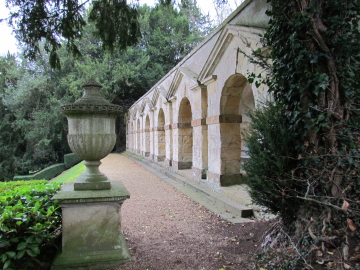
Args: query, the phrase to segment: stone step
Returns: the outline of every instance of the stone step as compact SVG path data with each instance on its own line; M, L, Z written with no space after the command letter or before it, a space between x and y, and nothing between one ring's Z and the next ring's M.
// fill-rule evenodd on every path
M197 180L189 179L182 174L169 170L146 158L125 151L123 154L148 170L164 181L172 185L180 191L191 198L229 222L236 223L253 222L254 210L245 204L249 204L249 196L243 187L237 187L232 191L228 188L223 192L219 192L211 189L207 184ZM243 195L245 199L238 199Z

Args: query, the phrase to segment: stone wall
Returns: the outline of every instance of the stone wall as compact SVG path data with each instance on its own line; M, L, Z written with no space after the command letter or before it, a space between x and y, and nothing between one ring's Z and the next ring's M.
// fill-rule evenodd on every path
M240 6L205 40L188 55L142 97L131 106L128 113L127 126L127 150L143 156L172 170L191 170L194 178L200 181L206 181L214 187L225 186L243 183L242 161L247 158L245 145L242 136L249 120L246 112L256 109L268 96L267 90L263 85L258 88L247 80L248 74L254 73L258 74L262 72L261 68L252 64L242 52L250 54L252 49L256 49L260 46L259 39L267 27L268 17L264 14L268 6L265 0L247 0ZM267 48L261 48L266 54Z

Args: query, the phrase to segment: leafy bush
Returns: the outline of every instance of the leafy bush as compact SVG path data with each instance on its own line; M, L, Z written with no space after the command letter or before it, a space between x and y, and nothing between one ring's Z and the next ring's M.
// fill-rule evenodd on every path
M285 224L290 225L295 219L295 213L301 201L295 200L296 196L295 191L299 192L301 189L292 178L290 172L294 165L294 158L291 157L294 151L292 146L291 135L286 126L286 119L284 114L280 107L274 103L267 102L263 108L248 114L251 120L248 130L245 135L245 140L248 147L248 154L252 157L244 163L244 168L246 172L247 182L250 188L250 194L255 203L265 206L275 214L280 213ZM291 201L287 198L292 196Z
M15 188L17 188L23 186L33 185L47 183L49 182L46 180L30 180L28 181L16 181L4 182L0 182L0 193L4 192L6 190L12 190Z
M54 246L57 239L59 240L61 224L61 212L56 201L51 200L52 196L60 189L60 183L50 183L42 181L31 181L2 183L0 187L1 192L0 195L0 260L2 269L38 269L47 260L51 262L53 258L45 258L49 250L49 246Z

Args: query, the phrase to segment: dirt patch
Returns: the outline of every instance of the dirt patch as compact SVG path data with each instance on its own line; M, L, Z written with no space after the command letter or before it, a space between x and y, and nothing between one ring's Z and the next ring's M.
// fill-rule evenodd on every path
M127 270L154 269L158 270L215 269L247 269L249 257L260 250L261 239L269 227L268 222L257 222L241 224L232 224L224 221L204 207L195 202L136 163L119 154L111 154L104 160L100 170L106 174L112 181L121 180L131 194L131 198L125 202L122 208L122 226L132 257L131 261L115 269Z

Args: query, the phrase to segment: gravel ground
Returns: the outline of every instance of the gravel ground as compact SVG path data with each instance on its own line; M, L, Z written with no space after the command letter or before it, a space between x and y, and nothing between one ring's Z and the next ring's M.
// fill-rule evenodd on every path
M115 269L128 270L156 270L192 270L247 269L252 269L248 261L251 256L259 250L262 237L270 225L265 222L257 222L241 224L231 224L222 220L216 215L181 193L170 185L162 181L153 174L121 154L111 154L102 160L101 170L113 181L121 180L130 192L130 199L126 201L122 207L122 226L132 257L131 261Z

